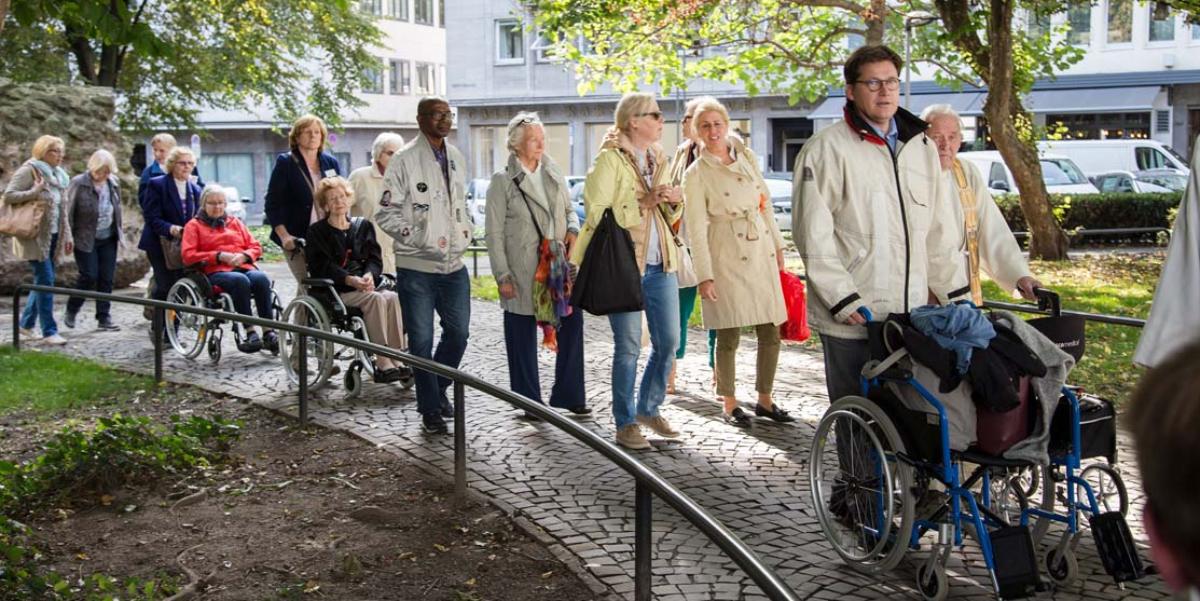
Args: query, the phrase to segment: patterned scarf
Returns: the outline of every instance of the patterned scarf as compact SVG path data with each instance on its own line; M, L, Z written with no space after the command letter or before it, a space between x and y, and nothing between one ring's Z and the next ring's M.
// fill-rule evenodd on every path
M569 267L565 254L565 246L557 240L542 239L538 247L539 262L535 271L532 292L535 318L543 333L543 345L553 351L558 352L556 331L560 324L560 319L572 314L573 309L569 303L572 285L569 275Z

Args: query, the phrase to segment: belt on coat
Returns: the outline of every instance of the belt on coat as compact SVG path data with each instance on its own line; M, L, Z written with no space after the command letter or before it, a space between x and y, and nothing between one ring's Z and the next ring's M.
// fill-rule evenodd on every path
M737 222L744 222L745 225L743 233L746 240L751 241L758 240L760 236L759 226L760 228L759 212L747 209L733 215L725 214L709 215L709 221L719 223L734 223L737 228Z

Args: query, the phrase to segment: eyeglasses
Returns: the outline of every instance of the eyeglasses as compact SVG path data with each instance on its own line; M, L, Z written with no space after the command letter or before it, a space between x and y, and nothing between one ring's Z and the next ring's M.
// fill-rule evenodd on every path
M885 86L888 91L895 91L899 89L900 83L900 79L896 78L890 78L885 80L875 79L863 80L859 80L855 83L864 84L871 92L876 92Z
M195 165L195 162L185 161L176 161L175 163L176 165L193 166Z
M650 111L652 112L647 112L635 114L634 116L639 118L648 116L660 121L663 119L663 113L660 111Z
M428 117L432 118L434 121L449 120L454 121L454 116L453 112L449 111L437 111L435 112L431 112L424 114Z

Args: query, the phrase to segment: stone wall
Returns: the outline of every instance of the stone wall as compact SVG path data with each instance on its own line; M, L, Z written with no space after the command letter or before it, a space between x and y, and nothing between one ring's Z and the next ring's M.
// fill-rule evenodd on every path
M116 157L122 183L123 232L125 245L118 259L115 287L125 287L141 278L150 267L142 252L135 248L143 223L136 197L137 176L130 166L131 145L114 126L115 105L111 91L105 88L17 84L0 78L0 191L5 187L12 174L28 158L34 141L45 133L65 139L65 168L72 177L86 170L86 161L97 148L106 148ZM14 258L11 239L0 235L0 293L10 292L19 281L31 282L32 276L27 264ZM73 258L68 258L57 267L58 286L73 285L77 274Z

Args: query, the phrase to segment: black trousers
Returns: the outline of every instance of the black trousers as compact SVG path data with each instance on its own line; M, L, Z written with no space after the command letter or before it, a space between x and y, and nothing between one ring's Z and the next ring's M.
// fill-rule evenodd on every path
M583 370L583 319L581 309L575 308L571 315L562 319L557 333L558 347L555 368L555 376L549 406L561 408L581 408L586 406ZM540 330L533 316L517 314L505 311L503 325L511 390L542 403L537 356Z

